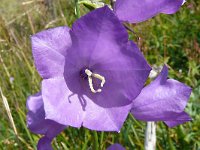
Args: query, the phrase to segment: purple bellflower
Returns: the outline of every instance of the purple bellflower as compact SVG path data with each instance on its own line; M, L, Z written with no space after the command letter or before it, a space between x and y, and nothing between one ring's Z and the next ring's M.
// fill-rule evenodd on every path
M173 79L167 79L168 74L168 70L166 66L164 66L159 76L152 82L142 90L138 97L134 100L131 112L135 118L140 120L147 121L164 121L169 127L173 127L191 120L190 116L185 112L184 111L186 105L191 93L191 88L182 83L177 81Z
M185 1L186 0L116 0L115 7L114 5L114 10L116 14L121 21L126 21L131 23L135 23L142 22L151 18L154 16L155 16L160 13L168 14L172 14L178 11L181 6Z
M45 119L54 121L59 124L77 127L83 126L92 130L105 131L119 131L123 124L131 108L132 102L138 95L141 91L148 76L151 69L138 48L133 42L128 40L128 34L126 30L114 13L106 6L105 7L97 9L80 18L73 24L72 29L65 27L60 27L43 31L32 36L32 49L36 68L43 79L42 83L41 98L43 102L45 115Z

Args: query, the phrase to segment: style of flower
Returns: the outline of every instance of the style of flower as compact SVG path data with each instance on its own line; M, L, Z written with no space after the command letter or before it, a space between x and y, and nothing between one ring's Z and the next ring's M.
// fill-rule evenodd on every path
M168 14L172 14L178 11L179 9L185 1L186 0L116 0L115 7L114 5L114 10L116 14L121 21L126 21L131 23L135 23L142 22L151 18L155 16L160 13Z
M184 111L185 108L191 93L191 88L180 82L173 79L167 79L168 74L168 70L166 66L164 66L160 74L156 79L143 89L136 99L134 100L131 112L135 118L140 120L147 121L164 121L169 127L173 127L177 125L182 124L186 122L191 120L190 116L185 112Z

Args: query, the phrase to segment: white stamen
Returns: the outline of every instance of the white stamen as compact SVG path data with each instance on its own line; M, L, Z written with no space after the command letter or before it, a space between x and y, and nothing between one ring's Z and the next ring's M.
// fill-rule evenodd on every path
M101 86L102 88L105 83L105 78L102 76L98 74L94 73L91 75L96 78L97 78L103 82L101 82Z
M101 87L103 87L105 83L105 78L102 76L98 74L94 73L93 73L88 69L86 69L85 72L88 76L88 81L91 92L96 93L98 92L99 93L103 90L99 89L95 90L93 86L92 77L94 77L100 80L101 80Z

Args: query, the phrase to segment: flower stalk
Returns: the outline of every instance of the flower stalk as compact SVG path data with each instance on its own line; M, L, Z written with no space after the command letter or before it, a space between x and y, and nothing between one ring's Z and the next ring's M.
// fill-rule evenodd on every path
M156 148L156 126L155 122L147 122L147 124L145 134L145 150L155 150Z
M145 134L145 150L155 150L156 148L156 126L155 122L147 122ZM149 77L152 81L155 77L156 76L158 75L158 71L157 71L154 69L152 69L149 76ZM155 76L152 76L153 73Z

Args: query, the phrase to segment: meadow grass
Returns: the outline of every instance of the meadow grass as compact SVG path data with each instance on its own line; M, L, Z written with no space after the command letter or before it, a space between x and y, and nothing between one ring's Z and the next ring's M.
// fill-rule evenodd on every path
M30 35L48 28L65 25L71 26L76 19L74 12L74 2L71 0L53 0L53 6L50 10L44 5L44 1L40 0L27 1L23 0L1 0L0 5L0 98L0 150L12 150L16 149L25 150L30 150L34 149L40 136L32 133L27 129L26 122L26 100L28 96L39 91L41 79L38 74L33 63L32 53L31 55ZM130 38L137 42L149 63L154 66L160 66L166 63L170 69L169 76L187 84L193 88L192 94L188 104L186 110L192 117L193 121L187 123L171 129L167 127L161 122L157 122L157 143L156 145L158 150L200 150L200 57L200 1L196 0L189 0L176 15L160 15L146 22L135 25L128 24L128 26L134 30L140 38L139 42L135 34L130 33ZM111 144L116 142L121 144L129 150L137 150L144 149L144 142L145 122L136 120L130 115L126 121L120 133L110 132L94 132L84 128L77 129L70 127L60 134L53 142L53 148L60 150L84 150L93 149L96 145L101 150L103 150ZM80 7L80 14L83 15L88 11L82 4ZM9 103L9 110L4 105L3 100ZM8 115L9 111L12 115L13 123Z

